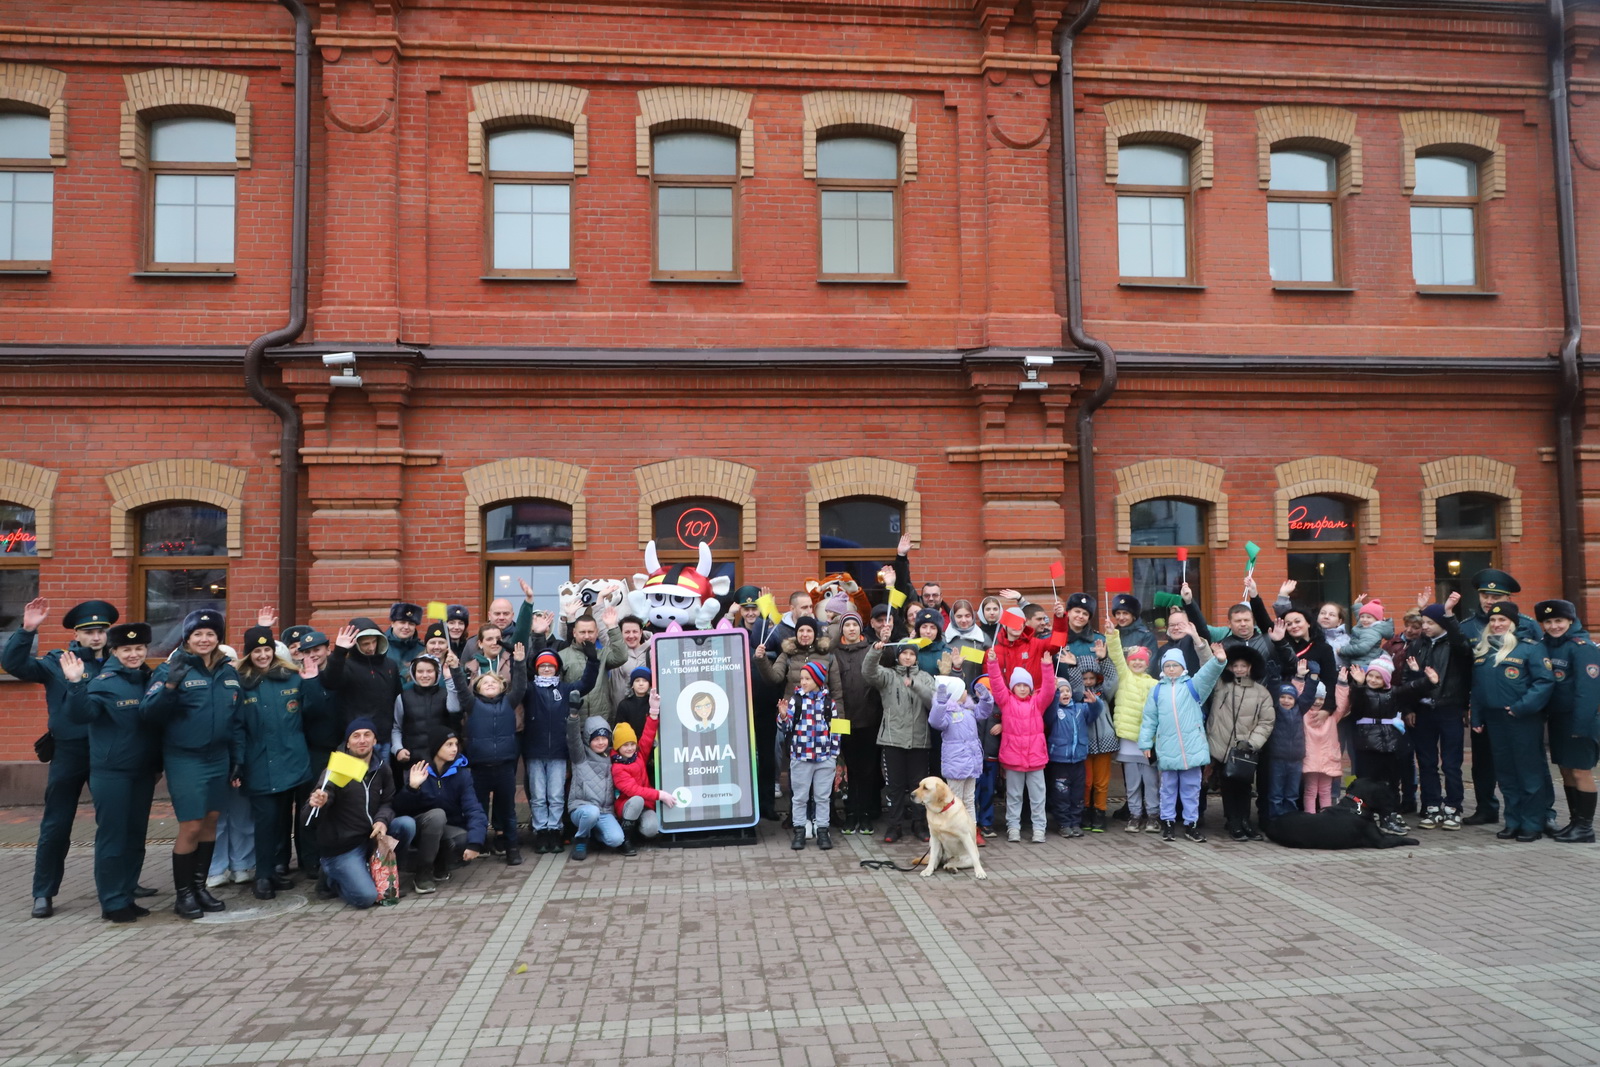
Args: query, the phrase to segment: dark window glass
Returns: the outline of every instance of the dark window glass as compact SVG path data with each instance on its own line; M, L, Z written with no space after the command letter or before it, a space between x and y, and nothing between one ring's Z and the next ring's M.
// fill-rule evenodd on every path
M39 570L35 567L0 568L0 638L6 638L20 623L24 606L38 595L39 585Z
M1336 497L1313 495L1296 498L1290 502L1289 521L1289 540L1297 542L1304 541L1343 542L1355 540L1354 507L1351 502ZM1349 602L1347 598L1339 602Z
M1436 539L1441 540L1494 540L1498 538L1497 523L1499 499L1485 494L1463 493L1441 497L1436 502Z
M1135 556L1131 561L1133 569L1133 593L1139 599L1142 610L1141 618L1155 629L1158 623L1163 629L1170 607L1156 607L1156 593L1179 594L1186 575L1187 579L1198 600L1204 581L1204 559L1191 556L1187 561L1187 570L1184 562L1168 557Z
M863 590L877 590L881 588L878 584L877 576L882 567L892 565L892 558L873 560L847 559L824 559L823 566L823 574L848 573Z
M571 549L572 529L572 509L569 505L539 500L522 500L485 510L484 517L485 528L484 539L485 551L491 553L505 552L562 551Z
M225 568L165 569L151 568L144 573L145 598L143 619L152 626L152 643L147 654L152 658L163 658L177 647L182 633L182 621L187 614L195 610L210 609L226 613L227 583L228 574ZM235 627L241 635L243 627Z
M857 498L824 503L819 509L820 541L822 549L893 548L898 545L903 529L902 505L895 501L870 498Z
M1287 576L1297 582L1296 603L1314 606L1326 602L1348 605L1353 600L1352 555L1347 552L1328 553L1290 553L1287 558Z
M1135 546L1185 546L1202 544L1203 516L1202 505L1172 498L1159 498L1134 504L1130 511L1131 544Z
M139 555L144 556L227 556L227 514L224 509L198 504L180 504L153 508L143 513L139 519ZM147 621L154 622L153 617L147 616Z
M713 551L734 552L742 550L741 528L742 508L721 500L697 498L674 501L656 506L653 512L654 536L658 553L696 551L703 540Z
M1494 554L1490 549L1477 550L1438 550L1434 554L1435 600L1441 603L1453 592L1461 593L1468 603L1476 606L1476 599L1470 595L1469 583L1472 576L1481 570L1495 565Z
M0 561L36 556L35 510L10 503L0 503Z

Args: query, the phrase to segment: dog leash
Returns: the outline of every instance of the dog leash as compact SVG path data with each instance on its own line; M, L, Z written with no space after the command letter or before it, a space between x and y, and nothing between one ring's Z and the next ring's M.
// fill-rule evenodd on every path
M925 865L927 858L927 852L915 859L911 866L900 866L893 859L875 860L863 860L858 863L860 867L870 870L892 870L902 872L915 872L918 867Z

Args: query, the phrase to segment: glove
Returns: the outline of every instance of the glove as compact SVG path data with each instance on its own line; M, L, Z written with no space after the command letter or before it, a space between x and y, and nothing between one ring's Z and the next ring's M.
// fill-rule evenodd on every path
M230 782L238 780L242 781L244 773L244 769L242 765L235 764L230 767L229 780Z
M173 660L169 662L166 683L169 687L177 688L189 674L191 668L188 655L180 652Z

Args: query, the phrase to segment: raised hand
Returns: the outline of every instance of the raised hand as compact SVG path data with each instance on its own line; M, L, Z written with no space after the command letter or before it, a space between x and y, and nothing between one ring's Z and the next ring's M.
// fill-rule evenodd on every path
M607 629L615 628L621 615L616 605L610 605L603 611L602 620Z
M1008 600L1016 603L1020 603L1022 599L1020 592L1010 588L1000 589L997 595L1003 600Z
M1407 658L1407 666L1412 672L1416 672L1420 670L1419 664L1416 658L1413 656Z
M1424 673L1431 683L1436 685L1439 681L1439 676L1436 670L1431 666L1424 668Z
M1280 585L1279 594L1280 597L1291 597L1297 586L1296 580L1286 580Z
M1180 595L1183 601L1186 605L1193 602L1193 595L1192 588L1185 580L1180 587Z
M71 651L67 649L61 656L59 662L65 680L69 683L77 683L83 679L85 668L83 661Z
M320 672L320 669L316 661L310 654L304 655L300 663L300 675L303 680L308 680L317 677Z
M526 648L523 643L519 642L514 646L513 653L514 660L518 662L524 662L526 655Z
M460 660L454 651L451 651L446 654L445 664L448 669L456 669L460 667Z
M1244 599L1248 601L1258 596L1258 588L1253 576L1247 576L1244 583Z
M1058 657L1059 662L1066 664L1068 666L1077 666L1077 656L1068 650L1063 649Z
M1296 677L1302 678L1306 677L1309 673L1310 664L1308 660L1302 659L1296 660Z
M1416 600L1416 606L1418 610L1425 608L1430 601L1431 591L1425 588L1418 593Z
M34 631L47 619L49 612L49 603L47 599L40 597L29 601L24 607L21 625L22 629L30 632Z
M1106 658L1107 652L1105 641L1101 639L1097 639L1093 645L1093 654L1098 659L1102 659Z
M534 599L534 593L532 588L528 582L523 579L518 579L519 585L524 595L526 603L532 603Z
M659 719L661 707L661 698L658 690L652 689L649 696L649 717L653 719Z
M271 629L276 630L278 622L278 614L275 608L271 606L264 606L258 609L257 618L257 625L267 627Z
M1282 619L1278 619L1269 632L1269 637L1275 642L1282 641L1286 635L1286 625Z
M886 565L877 572L877 579L879 584L887 587L893 585L895 578L895 572L892 566Z
M897 547L897 556L907 556L912 546L911 540L908 535L903 534L900 538Z
M1459 591L1453 591L1447 597L1443 605L1447 612L1453 613L1455 608L1461 599L1461 595Z
M411 766L408 779L410 787L414 790L420 788L427 779L428 767L427 763L419 760Z
M1215 658L1219 661L1225 662L1227 657L1226 647L1219 643L1214 642L1210 644L1210 648Z
M1349 676L1351 681L1358 685L1364 684L1367 674L1367 670L1357 665L1349 668Z
M531 622L531 633L544 635L550 631L552 623L552 615L548 612L534 612Z
M356 642L357 631L354 626L346 625L339 630L335 639L335 645L340 648L348 649L353 648Z

